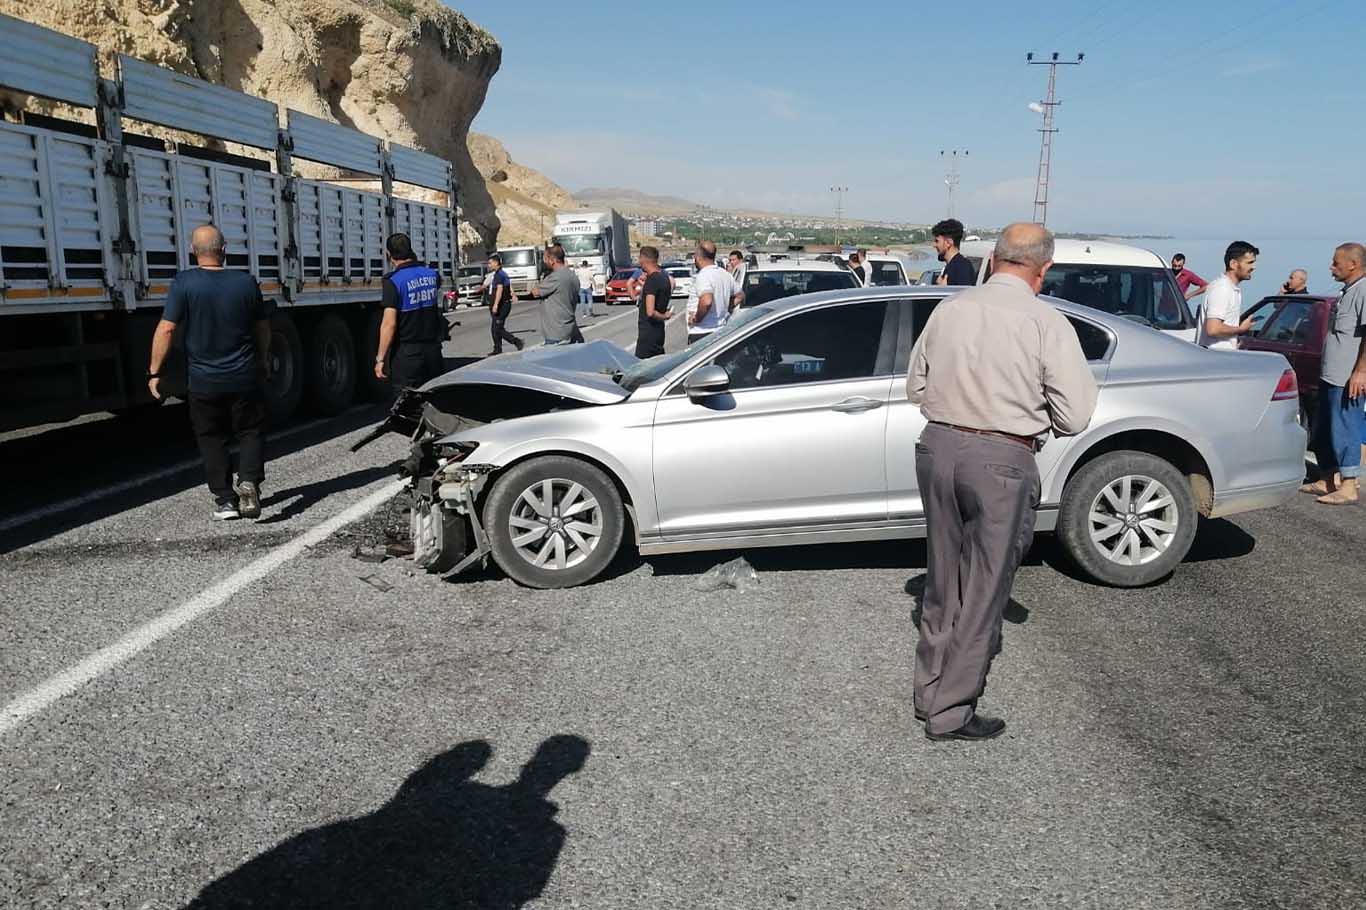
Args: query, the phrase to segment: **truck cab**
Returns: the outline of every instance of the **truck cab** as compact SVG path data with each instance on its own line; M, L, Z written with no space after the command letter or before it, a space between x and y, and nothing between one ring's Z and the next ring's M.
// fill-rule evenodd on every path
M617 270L631 266L628 226L624 218L614 210L603 212L570 212L557 214L552 240L564 248L567 265L578 268L586 261L593 274L593 295L595 300L605 300L608 281Z
M526 294L538 281L542 257L540 248L532 246L517 246L500 249L498 253L502 261L502 267L508 276L514 294Z

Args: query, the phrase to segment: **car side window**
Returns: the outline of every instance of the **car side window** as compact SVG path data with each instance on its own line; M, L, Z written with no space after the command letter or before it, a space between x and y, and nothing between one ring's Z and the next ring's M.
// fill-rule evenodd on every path
M1086 359L1090 362L1103 361L1110 350L1112 340L1109 333L1095 324L1070 316L1066 317L1076 333Z
M894 373L904 374L908 371L911 350L927 324L932 313L943 298L916 298L900 301L893 305L898 315L898 337Z
M1309 343L1313 320L1314 304L1307 301L1286 301L1268 322L1259 337L1268 341L1296 345L1305 345Z
M1243 319L1252 319L1253 325L1249 335L1255 338L1260 338L1267 326L1268 322L1276 311L1279 302L1272 300L1263 300L1250 310L1243 314Z
M884 345L884 335L894 338L894 332L884 331L890 311L885 300L826 307L793 315L750 335L718 356L714 362L728 370L731 391L797 384L868 378L891 373L892 358L889 341Z

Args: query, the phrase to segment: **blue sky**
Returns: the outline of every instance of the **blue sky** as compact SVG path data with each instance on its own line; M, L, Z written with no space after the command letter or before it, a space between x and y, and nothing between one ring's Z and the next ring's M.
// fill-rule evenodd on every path
M1360 0L1209 2L1107 0L1031 4L977 4L750 2L727 7L605 2L562 4L457 0L456 6L499 38L505 52L474 128L502 139L514 159L535 167L568 188L624 186L720 206L821 213L833 210L832 184L846 185L849 216L927 222L943 217L946 199L940 149L968 149L955 209L964 222L989 226L1031 216L1041 119L1025 107L1045 93L1047 68L1026 66L1025 52L1087 53L1083 66L1060 68L1059 109L1049 221L1056 229L1163 233L1189 236L1296 231L1308 225L1316 235L1366 238L1366 20Z

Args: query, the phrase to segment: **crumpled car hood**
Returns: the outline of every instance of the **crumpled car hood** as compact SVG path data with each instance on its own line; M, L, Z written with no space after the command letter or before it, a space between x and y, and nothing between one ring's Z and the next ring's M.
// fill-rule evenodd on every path
M612 376L638 363L637 358L604 339L584 344L546 346L484 359L430 380L419 390L426 396L457 386L479 385L506 386L534 391L591 404L611 404L625 399L630 394L614 381Z

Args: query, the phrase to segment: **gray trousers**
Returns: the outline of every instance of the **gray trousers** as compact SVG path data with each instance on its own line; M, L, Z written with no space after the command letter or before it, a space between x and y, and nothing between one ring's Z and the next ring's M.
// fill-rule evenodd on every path
M946 734L963 726L972 718L993 658L999 650L1002 618L1017 569L1032 540L1041 485L1033 453L1018 443L929 424L916 445L916 473L926 515L928 538L927 575L914 671L914 707L927 717L927 731Z

